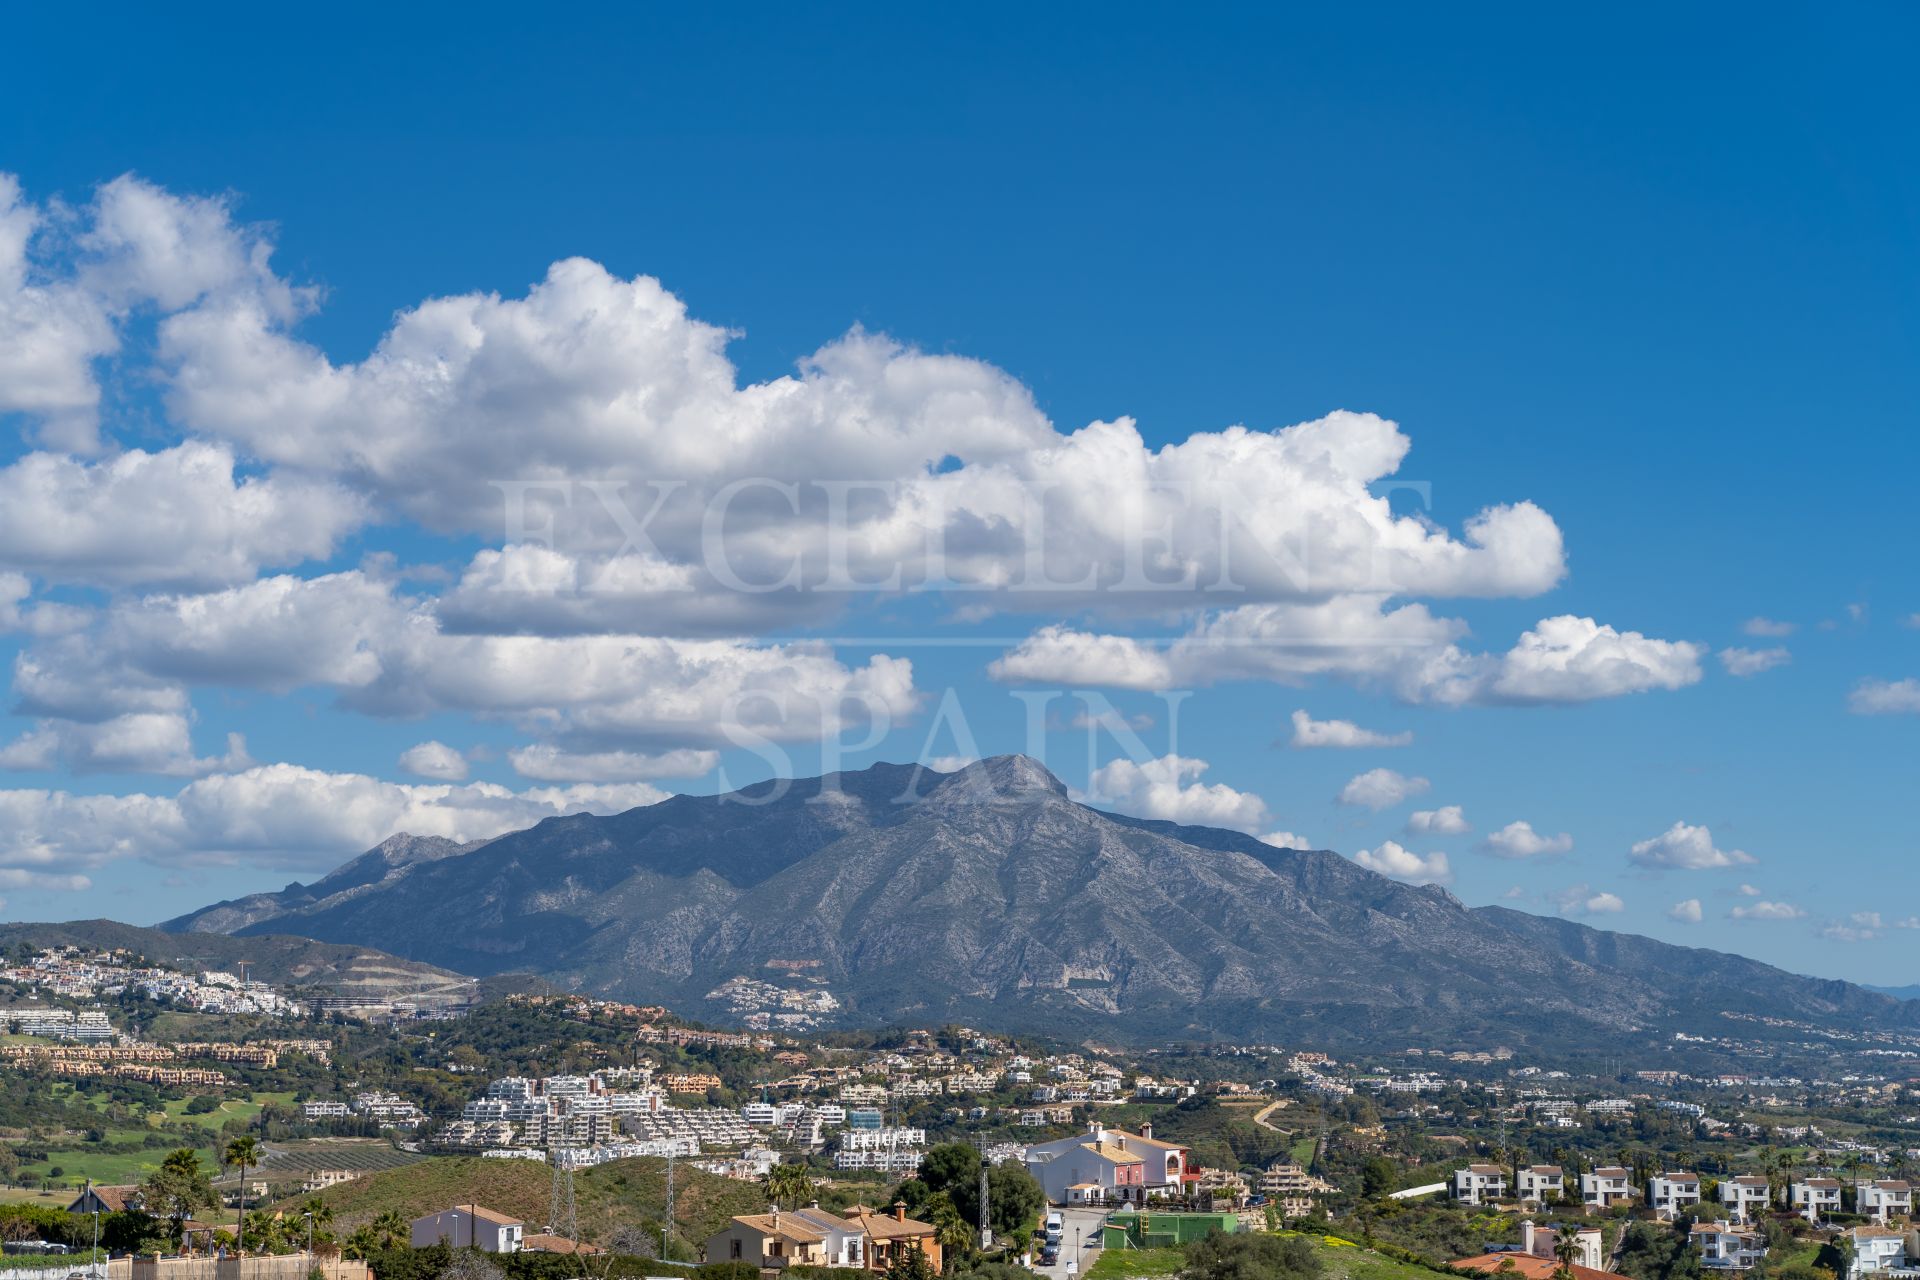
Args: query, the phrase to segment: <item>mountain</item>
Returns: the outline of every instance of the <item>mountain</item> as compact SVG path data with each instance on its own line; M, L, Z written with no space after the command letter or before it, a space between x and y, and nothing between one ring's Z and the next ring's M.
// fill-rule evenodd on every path
M1863 984L1870 990L1884 994L1900 1000L1920 1000L1920 984L1909 984L1898 986L1884 986L1869 984Z
M226 936L215 933L186 934L98 919L60 923L0 924L0 947L28 946L34 948L69 946L101 950L125 949L153 962L190 970L235 970L244 963L249 976L301 995L358 995L371 1002L402 997L433 1003L457 1003L473 998L474 983L464 976L424 963L397 958L366 945L331 943L300 936Z
M280 891L227 900L160 924L159 928L169 932L197 932L230 934L324 900L335 899L388 883L411 865L471 852L486 841L460 843L441 837L422 837L401 833L393 836L309 886L295 882Z
M718 1014L707 994L734 977L831 991L855 1023L969 1021L1014 1030L1073 1032L1115 1039L1306 1038L1321 1044L1592 1043L1596 1037L1698 1025L1723 1011L1765 1018L1903 1027L1920 1026L1920 1007L1844 983L1802 978L1754 961L1497 908L1469 909L1442 888L1401 885L1332 852L1275 849L1241 833L1116 816L1079 803L1036 761L1009 755L948 774L896 764L798 782L770 782L722 797L680 796L617 815L559 817L463 851L407 861L372 879L344 868L280 910L237 925L240 934L273 932L383 947L472 975L531 972L576 990ZM223 917L198 912L191 927L210 928Z

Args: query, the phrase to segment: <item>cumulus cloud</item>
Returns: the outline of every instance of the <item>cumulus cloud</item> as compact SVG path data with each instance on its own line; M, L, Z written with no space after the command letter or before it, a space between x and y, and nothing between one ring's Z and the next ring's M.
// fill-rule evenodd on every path
M713 770L720 760L718 751L683 749L653 754L620 751L568 753L548 743L510 750L507 758L516 772L524 777L543 781L612 783L667 778L697 777Z
M686 640L640 635L521 636L449 634L441 628L431 601L401 596L392 584L355 570L308 579L282 575L213 593L148 596L117 611L89 650L94 667L82 684L182 681L280 691L314 686L336 689L344 705L379 716L464 711L539 727L582 749L665 739L721 741L727 728L769 740L804 740L872 716L903 717L916 705L910 662L880 654L851 669L820 644L756 645L730 640Z
M21 771L67 770L76 773L150 773L178 776L193 776L243 769L253 764L241 734L227 734L227 752L220 757L196 758L192 749L189 717L175 712L134 712L91 722L47 720L0 748L0 768Z
M1697 870L1724 869L1756 862L1755 858L1741 850L1723 850L1715 846L1709 828L1677 822L1658 836L1634 843L1628 857L1632 863L1650 869Z
M1624 901L1614 893L1596 890L1585 884L1578 884L1566 889L1549 894L1548 899L1561 916L1584 917L1618 913L1624 910Z
M1344 785L1336 797L1336 802L1344 806L1369 808L1376 811L1398 805L1413 796L1426 793L1431 787L1430 781L1424 777L1403 775L1387 768L1376 768L1355 776Z
M1728 647L1719 651L1718 657L1724 669L1731 675L1738 677L1750 677L1786 664L1791 660L1791 652L1784 647L1772 647L1764 649L1753 649L1738 647Z
M1875 911L1858 911L1850 914L1847 919L1826 921L1818 930L1820 936L1830 940L1846 943L1872 941L1887 925L1881 914Z
M469 771L468 761L461 752L437 740L431 740L417 744L403 752L399 759L400 768L416 776L446 782L460 782L467 778Z
M1851 690L1848 700L1849 711L1858 715L1920 714L1920 680L1910 677L1894 681L1872 678L1864 679Z
M1434 810L1414 811L1405 827L1408 835L1429 836L1461 835L1471 832L1472 827L1464 817L1463 806L1442 806Z
M1807 913L1799 906L1777 901L1759 900L1752 903L1735 906L1728 913L1730 919L1753 921L1785 921L1803 918Z
M467 841L526 827L546 817L577 812L611 813L662 800L666 794L646 785L543 787L517 792L489 783L421 785L397 784L358 774L328 773L283 763L197 779L175 794L79 795L57 790L0 790L0 866L36 876L55 866L90 868L113 858L142 858L162 865L241 862L296 868L325 868L400 831Z
M1311 850L1315 845L1307 838L1291 831L1279 830L1266 833L1260 837L1262 842L1277 848L1290 849Z
M1210 766L1205 760L1169 755L1141 763L1119 758L1093 772L1086 800L1138 816L1185 824L1220 827L1253 833L1268 821L1267 806L1258 796L1236 790L1224 784L1207 784L1197 781Z
M1147 690L1208 685L1231 680L1262 680L1295 686L1322 677L1390 691L1404 701L1450 706L1567 704L1687 686L1700 680L1703 645L1660 640L1570 615L1543 619L1503 655L1466 653L1454 641L1465 633L1464 623L1435 616L1422 604L1385 609L1380 598L1355 595L1317 604L1244 606L1212 617L1165 645L1128 636L1085 632L1062 625L1044 627L990 664L990 673L1001 681L1123 687Z
M134 449L94 463L63 455L33 452L0 469L0 562L53 580L108 584L173 584L198 588L250 581L262 567L290 565L330 557L342 538L366 519L366 502L333 482L275 475L240 477L234 455L226 447L190 442L155 452Z
M1375 850L1362 850L1354 856L1354 861L1360 866L1390 878L1413 884L1450 884L1453 878L1447 855L1440 851L1422 856L1388 839Z
M1748 636L1758 638L1784 638L1793 634L1797 629L1797 624L1790 622L1774 620L1763 616L1754 616L1742 624L1742 630Z
M1385 733L1365 729L1350 721L1338 719L1316 721L1303 709L1293 711L1291 720L1293 731L1290 745L1295 748L1385 748L1409 746L1414 739L1411 731Z
M1697 898L1689 898L1673 904L1666 913L1669 919L1682 923L1697 924L1702 922L1704 913L1701 900Z
M1573 849L1573 840L1570 834L1564 833L1550 836L1535 832L1530 823L1523 820L1517 820L1487 835L1482 843L1483 850L1498 857L1516 859L1565 854Z

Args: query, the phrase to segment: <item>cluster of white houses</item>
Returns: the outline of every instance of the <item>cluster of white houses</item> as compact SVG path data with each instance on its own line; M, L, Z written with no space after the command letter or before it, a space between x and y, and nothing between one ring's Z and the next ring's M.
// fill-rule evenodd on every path
M1699 1218L1689 1228L1690 1243L1706 1268L1719 1271L1748 1271L1767 1255L1766 1235L1754 1224L1777 1204L1771 1179L1757 1174L1720 1178L1710 1197L1718 1212L1702 1212L1709 1201L1701 1176L1687 1171L1666 1171L1648 1178L1643 1193L1626 1167L1602 1166L1581 1174L1575 1185L1558 1165L1531 1165L1512 1170L1491 1163L1473 1163L1454 1172L1450 1189L1456 1201L1478 1205L1503 1202L1543 1206L1576 1198L1586 1209L1645 1206L1669 1221L1684 1215ZM1873 1222L1840 1232L1839 1244L1851 1253L1850 1275L1920 1275L1920 1236L1904 1221L1912 1215L1913 1190L1905 1180L1880 1179L1857 1185L1854 1209ZM1785 1207L1815 1223L1843 1210L1842 1182L1832 1177L1806 1176L1789 1180ZM1477 1269L1477 1260L1467 1260L1468 1269Z
M1543 1205L1569 1198L1570 1187L1565 1172L1556 1165L1521 1166L1510 1180L1507 1166L1475 1162L1455 1171L1450 1190L1457 1201L1478 1205L1505 1201ZM1600 1166L1578 1176L1578 1198L1585 1207L1606 1209L1642 1203L1642 1192L1634 1184L1632 1171L1622 1166ZM1695 1172L1669 1172L1650 1176L1644 1189L1644 1203L1667 1219L1695 1210L1704 1200L1702 1179ZM1772 1180L1762 1175L1739 1175L1719 1179L1713 1197L1733 1221L1745 1222L1774 1205ZM1857 1185L1857 1212L1882 1224L1912 1214L1913 1187L1905 1180L1881 1179ZM1842 1182L1832 1177L1808 1176L1788 1182L1787 1207L1815 1222L1842 1209Z

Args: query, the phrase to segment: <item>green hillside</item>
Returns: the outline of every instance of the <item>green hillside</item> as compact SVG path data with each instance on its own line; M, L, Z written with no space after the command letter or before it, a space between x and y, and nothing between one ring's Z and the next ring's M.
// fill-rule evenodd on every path
M531 1229L544 1229L550 1212L551 1172L545 1164L530 1160L467 1157L435 1157L338 1185L322 1194L335 1210L336 1230L344 1233L392 1208L410 1219L458 1205L476 1204L523 1219ZM580 1231L588 1240L604 1240L618 1224L658 1224L665 1213L665 1160L641 1158L612 1162L574 1175ZM765 1211L765 1196L757 1185L719 1177L677 1162L674 1170L676 1234L691 1242L703 1241L735 1214Z

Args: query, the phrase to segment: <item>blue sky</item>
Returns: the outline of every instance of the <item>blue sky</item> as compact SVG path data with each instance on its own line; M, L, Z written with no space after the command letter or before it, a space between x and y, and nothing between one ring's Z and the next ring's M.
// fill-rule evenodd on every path
M410 680L456 669L445 655L401 660L403 616L454 631L445 597L504 537L485 521L472 420L528 433L523 449L609 475L609 454L566 440L581 396L664 394L646 358L585 389L459 384L444 418L422 428L406 376L289 379L289 370L357 370L397 321L430 299L499 294L491 343L534 322L519 304L562 258L601 264L542 321L592 327L647 276L650 324L719 326L740 387L782 378L857 327L949 363L853 359L910 371L906 399L945 379L1002 407L956 426L955 467L1022 466L1040 435L1130 417L1145 455L1240 425L1264 434L1343 410L1391 420L1411 447L1380 479L1430 485L1425 513L1457 548L1476 512L1532 502L1563 543L1555 566L1493 565L1493 587L1467 592L1430 566L1380 608L1421 607L1476 668L1468 689L1342 657L1329 674L1227 678L1207 660L1142 678L1138 653L1213 623L1235 603L1195 597L1148 616L1100 601L994 599L991 617L956 616L966 599L852 596L827 615L755 616L714 663L770 680L810 640L810 681L859 686L876 655L913 664L893 731L854 761L918 753L943 690L954 688L983 752L1025 746L1023 691L1087 686L1148 726L1140 760L1105 777L1115 804L1296 835L1414 877L1444 871L1453 891L1866 981L1910 982L1911 835L1920 649L1907 483L1916 459L1916 106L1902 87L1916 19L1893 5L1838 14L1482 11L1473 19L1390 6L1362 16L1094 9L621 12L562 22L505 10L332 10L325 26L253 14L193 30L129 8L80 32L36 14L0 54L0 172L15 175L22 269L0 274L1 568L24 585L0 606L12 693L0 718L0 892L9 919L111 915L140 922L326 869L398 813L459 830L718 784L718 771L665 774L669 752L706 752L735 779L766 769L753 753L645 720L686 689L645 687L618 714L592 715L564 689L533 707L479 681L418 695ZM1515 673L1511 656L1546 618L1627 633L1623 663ZM1047 756L1074 787L1126 752L1105 740L1092 760L1063 694ZM1289 747L1295 710L1414 741L1347 749ZM1030 645L1046 625L1142 644L1124 670ZM1430 783L1379 811L1334 797L1374 768ZM693 643L640 608L594 633ZM1550 851L1502 858L1481 844L1521 820ZM1410 814L1460 806L1472 832L1409 834ZM759 449L832 478L799 429ZM588 670L578 626L535 665ZM1730 674L1726 649L1789 655L1755 675ZM700 396L662 447L698 445ZM189 445L206 488L174 510ZM819 758L803 733L783 746L803 772ZM453 749L438 765L401 754L427 741ZM1025 645L1029 661L995 679L988 665ZM1732 862L1721 869L1649 869L1660 859ZM1188 690L1170 742L1164 690ZM391 628L328 629L364 610ZM1271 509L1301 501L1281 468ZM458 512L432 497L479 481ZM148 460L152 483L126 482L127 458ZM940 444L901 477L939 473Z

